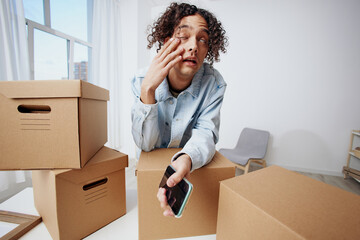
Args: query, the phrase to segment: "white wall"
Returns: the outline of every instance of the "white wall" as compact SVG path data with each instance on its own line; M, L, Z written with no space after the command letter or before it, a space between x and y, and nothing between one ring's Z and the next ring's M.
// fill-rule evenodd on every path
M210 10L221 20L228 34L230 43L227 54L221 56L221 62L214 65L227 81L228 86L222 109L219 148L233 148L243 127L250 127L268 130L272 134L267 156L269 164L276 164L291 169L337 175L341 175L342 166L346 163L347 153L351 129L360 129L360 113L358 105L360 101L360 30L360 1L342 0L228 0L190 1ZM162 12L166 5L151 8L157 12ZM153 3L167 4L168 1L149 1ZM144 19L140 22L150 22Z
M270 164L277 164L292 169L340 175L342 167L346 162L351 129L360 129L359 93L360 85L360 1L322 0L285 0L279 1L257 0L246 1L213 1L209 6L223 22L229 35L230 45L228 53L217 66L227 81L228 87L222 111L221 139L217 147L233 147L241 130L246 126L269 130L272 135L267 158Z

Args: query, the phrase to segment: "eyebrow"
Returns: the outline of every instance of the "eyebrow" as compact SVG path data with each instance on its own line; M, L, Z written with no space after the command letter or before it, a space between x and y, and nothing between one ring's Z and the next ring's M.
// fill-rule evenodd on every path
M180 29L187 28L191 29L194 28L189 25L185 24L181 25L178 27ZM202 27L201 31L205 32L208 36L210 33L208 29L204 28L203 28Z

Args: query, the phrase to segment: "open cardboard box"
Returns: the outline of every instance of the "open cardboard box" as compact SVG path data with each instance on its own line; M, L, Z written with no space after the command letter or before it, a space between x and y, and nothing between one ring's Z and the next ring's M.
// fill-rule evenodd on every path
M360 239L360 196L302 175L277 166L272 166L221 182L217 229L217 239L221 240L236 239L275 239L279 240L302 239Z
M67 240L83 238L109 223L118 218L126 213L125 169L128 165L128 156L124 154L106 147L103 147L88 163L83 169L63 170L43 170L33 171L32 175L35 206L53 239L63 239Z
M74 168L81 168L107 141L107 102L109 98L109 91L86 82L77 80L34 81L14 81L0 82L0 156L0 170Z
M201 235L216 234L217 213L219 192L219 181L230 178L235 176L235 165L228 160L217 151L211 162L207 165L191 173L188 179L193 185L193 191L181 218L164 217L157 197L158 187L166 168L170 163L172 156L181 149L168 148L166 149L157 149L150 152L142 152L137 167L138 203L139 239L147 239L145 240L194 236Z

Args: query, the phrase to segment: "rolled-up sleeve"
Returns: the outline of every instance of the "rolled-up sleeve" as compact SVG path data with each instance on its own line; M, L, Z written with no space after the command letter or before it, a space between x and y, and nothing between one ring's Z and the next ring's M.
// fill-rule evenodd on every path
M191 171L200 168L205 165L211 161L214 155L216 150L215 145L218 141L219 137L220 115L220 111L226 87L226 85L218 87L212 91L209 98L206 106L201 112L199 116L197 121L192 130L192 134L190 138L181 151L177 153L173 156L172 161L176 159L180 154L185 153L189 155L192 161L192 167Z
M157 103L153 104L145 104L141 102L140 97L141 81L142 79L138 77L134 77L132 81L132 91L135 98L135 102L132 107L131 113L132 125L132 133L134 141L138 148L144 151L150 151L154 148L156 143L159 136L158 117L158 108Z

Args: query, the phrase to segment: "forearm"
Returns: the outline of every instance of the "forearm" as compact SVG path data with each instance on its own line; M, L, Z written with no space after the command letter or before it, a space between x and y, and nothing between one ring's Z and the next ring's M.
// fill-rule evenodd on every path
M139 99L139 101L135 103L132 109L132 133L135 144L142 150L147 151L151 151L155 146L159 136L159 131L157 115L158 114L157 105L155 104L149 105L141 103Z
M205 130L193 129L193 135L185 145L182 150L174 155L172 161L176 159L179 155L183 154L187 154L191 159L192 164L191 171L193 171L205 165L211 161L216 151L215 147L215 143L211 131Z

